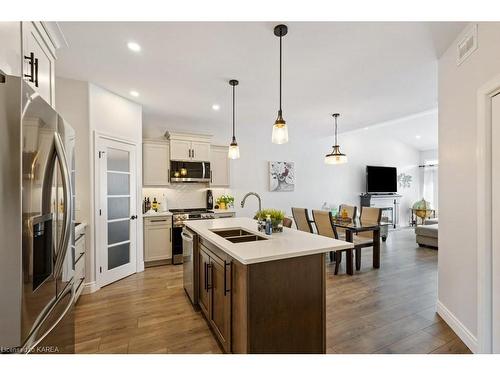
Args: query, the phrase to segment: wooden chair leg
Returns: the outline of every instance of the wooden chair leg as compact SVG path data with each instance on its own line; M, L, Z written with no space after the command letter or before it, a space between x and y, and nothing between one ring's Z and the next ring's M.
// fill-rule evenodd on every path
M335 254L335 268L334 275L337 275L338 273L339 267L341 260L341 251L336 251Z
M356 270L359 271L361 267L361 248L355 248L355 254Z

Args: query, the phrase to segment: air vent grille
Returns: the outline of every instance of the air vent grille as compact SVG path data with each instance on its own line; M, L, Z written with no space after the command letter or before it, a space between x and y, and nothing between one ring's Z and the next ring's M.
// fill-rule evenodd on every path
M464 32L463 36L460 40L457 45L457 65L461 64L476 50L478 46L477 39L477 24L473 24Z

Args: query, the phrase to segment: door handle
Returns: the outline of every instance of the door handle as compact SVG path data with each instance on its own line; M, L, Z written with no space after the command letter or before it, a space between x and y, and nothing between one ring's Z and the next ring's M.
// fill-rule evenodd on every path
M231 264L224 261L224 295L225 297L227 293L231 291L231 289L227 289L227 266L231 266ZM229 269L231 269L230 267Z
M204 263L204 288L207 292L208 290L208 274L207 263Z
M137 215L132 215L130 218L130 220L134 220L137 219Z
M207 273L207 291L213 288L213 268L212 264L207 264L207 271L210 271L208 272Z
M24 74L24 76L26 79L27 77L29 82L35 82L35 63L34 65L35 59L34 54L32 51L29 56L24 56L24 58L26 61L27 59L30 66L30 74Z
M44 340L47 335L53 331L66 315L70 309L74 305L75 299L75 295L73 286L73 280L67 284L65 288L59 297L57 297L56 301L44 316L44 317L36 326L34 330L30 333L30 337L27 339L20 352L23 353L28 354L32 351ZM38 334L40 329L42 325L50 315L54 309L70 292L71 296L69 301L63 312L57 319L43 335L37 339Z
M70 173L68 168L68 164L63 142L59 133L55 132L54 135L53 157L49 160L55 161L54 156L57 160L61 171L64 197L64 206L65 210L63 218L63 231L56 255L56 260L54 270L54 276L57 278L62 270L64 259L66 255L71 235L72 203L72 186Z
M35 87L39 87L38 78L38 72L39 62L38 58L35 58L34 63L34 81Z

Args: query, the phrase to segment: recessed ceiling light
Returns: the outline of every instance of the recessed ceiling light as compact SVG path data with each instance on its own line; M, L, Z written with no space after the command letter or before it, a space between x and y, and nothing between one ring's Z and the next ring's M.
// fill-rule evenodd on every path
M131 92L130 90L130 95L134 97L138 97L139 95L140 94L136 91L132 90Z
M220 110L220 105L216 104L213 104L212 107L212 109L216 111Z
M421 139L421 135L416 135L416 139Z
M141 51L141 47L138 43L132 42L128 42L127 46L128 46L129 49L135 52L137 52Z
M368 130L370 128L368 127L364 127L364 130Z

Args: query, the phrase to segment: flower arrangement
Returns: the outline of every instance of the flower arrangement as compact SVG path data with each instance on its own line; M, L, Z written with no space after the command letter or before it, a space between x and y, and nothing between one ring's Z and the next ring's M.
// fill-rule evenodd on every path
M281 232L283 229L283 220L285 216L285 212L275 209L263 209L256 213L254 219L258 220L260 224L264 224L268 215L270 215L273 232ZM260 228L263 225L259 225Z
M234 197L228 194L226 194L219 196L216 200L216 204L218 205L220 209L225 209L234 205Z

